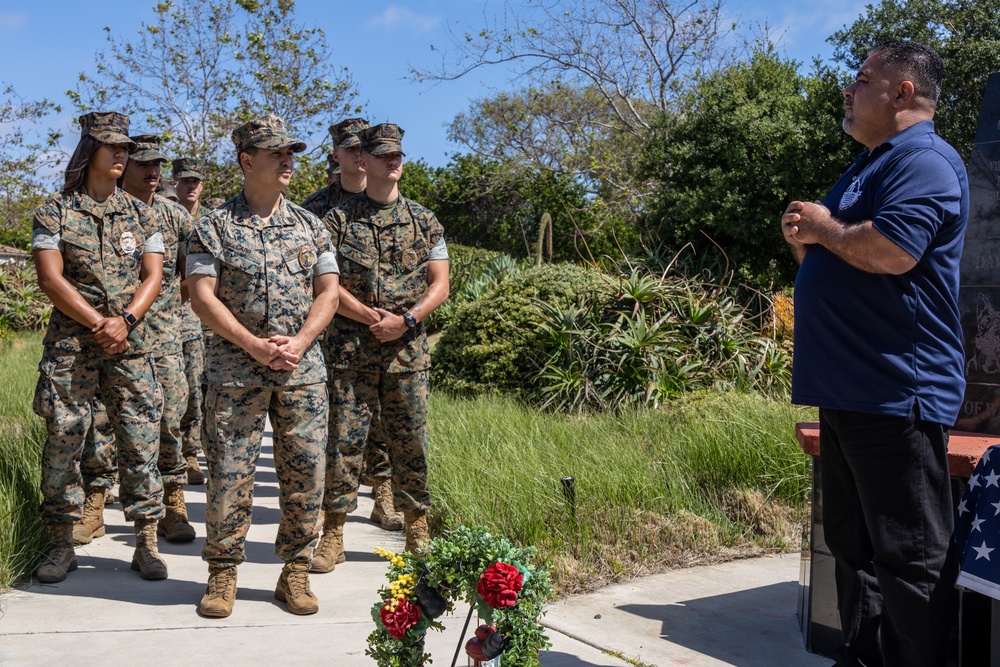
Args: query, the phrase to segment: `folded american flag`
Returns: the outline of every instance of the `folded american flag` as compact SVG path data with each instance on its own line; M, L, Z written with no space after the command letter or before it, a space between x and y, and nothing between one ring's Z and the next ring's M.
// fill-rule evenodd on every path
M1000 471L1000 443L990 447L985 451L970 478L965 492L956 512L955 539L961 561L961 568L956 584L1000 600Z

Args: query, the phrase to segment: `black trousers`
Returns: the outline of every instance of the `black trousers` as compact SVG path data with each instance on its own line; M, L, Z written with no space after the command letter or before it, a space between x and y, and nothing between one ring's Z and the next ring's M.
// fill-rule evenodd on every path
M947 456L948 427L922 421L915 412L909 417L895 417L838 410L820 409L820 430L823 518L826 541L835 560L838 601L848 663L853 667L942 667L946 664L949 632L955 615L957 556L951 544L954 520Z

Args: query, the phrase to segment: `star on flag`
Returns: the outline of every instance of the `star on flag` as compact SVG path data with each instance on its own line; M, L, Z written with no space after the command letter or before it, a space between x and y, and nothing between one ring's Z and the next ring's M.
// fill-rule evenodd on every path
M990 560L989 553L996 549L992 548L988 548L985 542L979 547L974 547L973 549L976 553L976 560L979 560L980 558L984 558L988 561Z
M994 560L991 555L998 547L996 536L1000 535L1000 456L992 456L993 450L1000 445L996 444L987 449L981 458L968 481L967 487L956 509L955 532L955 542L960 554L961 566L957 585L1000 600L1000 557Z

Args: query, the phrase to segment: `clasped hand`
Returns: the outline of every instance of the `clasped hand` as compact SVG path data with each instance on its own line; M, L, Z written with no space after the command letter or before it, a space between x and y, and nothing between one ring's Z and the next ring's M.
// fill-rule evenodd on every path
M295 370L307 350L303 341L297 336L274 335L267 339L258 339L258 345L254 348L253 357L259 363L273 370L282 371Z
M793 201L788 206L781 219L784 238L791 246L802 246L819 243L819 233L824 223L833 220L830 211L819 202L809 202Z
M381 308L373 308L374 312L380 317L379 321L369 327L371 332L380 342L385 343L401 338L408 328L402 316L394 314Z
M127 338L130 330L121 316L107 317L99 319L92 330L99 345L109 354L119 354L130 348Z

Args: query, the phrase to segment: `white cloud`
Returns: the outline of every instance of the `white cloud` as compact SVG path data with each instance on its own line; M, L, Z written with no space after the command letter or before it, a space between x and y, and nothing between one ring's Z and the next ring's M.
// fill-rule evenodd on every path
M427 32L436 29L440 23L439 17L419 14L407 8L392 3L382 13L372 17L365 23L366 27L390 29L405 28L412 32Z
M0 31L13 31L24 27L28 21L28 14L24 13L0 12Z

